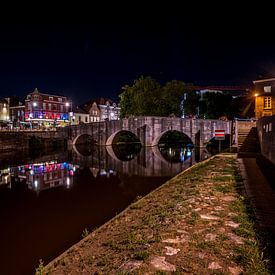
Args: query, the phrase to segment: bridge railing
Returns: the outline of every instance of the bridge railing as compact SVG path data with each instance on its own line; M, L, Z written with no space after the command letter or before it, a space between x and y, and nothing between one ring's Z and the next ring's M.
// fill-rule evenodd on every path
M56 129L0 129L0 132L40 132L57 131Z

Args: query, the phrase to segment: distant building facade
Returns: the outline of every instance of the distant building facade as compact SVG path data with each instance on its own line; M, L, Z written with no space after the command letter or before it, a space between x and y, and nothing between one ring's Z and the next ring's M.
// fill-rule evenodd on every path
M98 99L92 100L82 105L82 109L86 111L89 115L89 122L94 122L108 120L119 120L120 114L120 107L110 99L100 98Z
M88 114L89 114L90 122L97 122L101 120L101 112L99 107L97 103L95 102L94 101L90 107L91 108L87 110Z
M25 107L24 100L22 100L15 96L11 96L13 97L7 97L6 100L8 101L9 105L9 114L10 120L12 127L18 127L22 126L25 122Z
M275 114L275 78L269 78L265 79L257 80L253 81L254 86L255 106L255 116L257 119L262 117L265 116L271 116Z
M33 92L28 94L25 100L25 121L30 123L34 128L43 126L47 127L56 126L66 126L69 122L69 113L71 106L71 102L68 101L67 97L59 95L50 94L44 93L39 92L37 88Z
M9 117L9 105L7 100L3 98L0 98L0 126L6 123L8 123L10 118Z
M70 124L73 125L75 125L83 123L89 123L89 114L81 108L79 106L72 108L72 112L69 113Z
M194 88L196 89L195 90L199 92L202 98L205 93L213 93L228 94L232 96L234 98L248 95L249 91L249 89L244 87L236 86L198 86Z

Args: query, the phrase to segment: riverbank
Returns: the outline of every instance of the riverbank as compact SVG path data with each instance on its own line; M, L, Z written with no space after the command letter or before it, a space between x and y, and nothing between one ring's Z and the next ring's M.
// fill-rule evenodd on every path
M151 274L165 272L176 274L188 273L199 274L210 274L215 273L238 274L242 273L253 274L268 274L265 261L254 229L252 208L248 206L247 202L244 197L243 181L240 175L236 155L222 154L196 165L184 171L142 199L131 205L127 209L107 223L89 235L80 242L68 250L44 268L40 265L40 270L56 274L124 274L128 272L134 272L134 274Z

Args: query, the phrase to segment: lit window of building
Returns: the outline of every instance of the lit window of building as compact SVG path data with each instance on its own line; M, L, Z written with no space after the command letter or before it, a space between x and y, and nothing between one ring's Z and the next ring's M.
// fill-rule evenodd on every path
M264 97L264 109L271 109L271 97Z

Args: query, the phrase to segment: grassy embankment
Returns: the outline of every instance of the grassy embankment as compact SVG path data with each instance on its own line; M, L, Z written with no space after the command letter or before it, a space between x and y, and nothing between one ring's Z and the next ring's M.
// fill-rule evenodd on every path
M52 274L146 274L181 274L185 273L200 274L269 274L254 227L252 209L247 203L243 193L243 183L238 170L237 161L234 155L220 155L189 169L181 173L153 192L131 205L127 209L84 239L59 257L43 270Z

